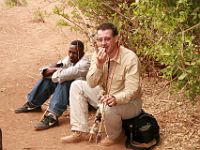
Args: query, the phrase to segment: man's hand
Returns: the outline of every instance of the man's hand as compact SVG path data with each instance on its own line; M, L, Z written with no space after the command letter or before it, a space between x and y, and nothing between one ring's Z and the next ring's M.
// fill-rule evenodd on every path
M100 48L97 54L97 60L96 64L98 69L103 69L103 66L106 61L107 55L105 51L105 48L101 48L101 50Z
M47 69L43 71L43 76L46 77L50 76L51 75L60 68L54 67L51 67L47 68Z
M117 103L116 98L113 96L112 96L105 95L101 97L100 102L104 104L105 105L107 105L111 107L116 105Z

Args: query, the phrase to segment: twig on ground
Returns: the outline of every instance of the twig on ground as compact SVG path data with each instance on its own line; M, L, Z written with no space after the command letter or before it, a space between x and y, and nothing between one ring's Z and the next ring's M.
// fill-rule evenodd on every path
M192 101L187 101L183 103L173 107L167 110L162 111L154 114L157 115L161 114L166 113L179 107L183 107L182 106L187 104L191 102Z

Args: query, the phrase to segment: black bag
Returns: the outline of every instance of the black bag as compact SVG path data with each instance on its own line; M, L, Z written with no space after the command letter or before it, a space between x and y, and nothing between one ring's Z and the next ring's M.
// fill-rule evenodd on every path
M125 144L126 148L134 150L148 150L155 146L159 141L160 140L159 127L159 126L156 120L153 116L153 115L147 113L142 110L141 114L133 118L125 120L122 121L122 126L125 131L125 135L127 136L126 142Z

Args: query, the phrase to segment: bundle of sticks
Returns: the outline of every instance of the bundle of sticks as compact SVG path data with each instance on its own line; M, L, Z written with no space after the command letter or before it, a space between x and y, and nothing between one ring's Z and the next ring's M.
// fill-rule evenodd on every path
M92 126L90 130L90 135L89 142L91 142L95 135L95 142L98 143L99 143L100 139L101 141L103 127L104 123L104 107L102 103L98 108L95 116L95 120L93 125Z

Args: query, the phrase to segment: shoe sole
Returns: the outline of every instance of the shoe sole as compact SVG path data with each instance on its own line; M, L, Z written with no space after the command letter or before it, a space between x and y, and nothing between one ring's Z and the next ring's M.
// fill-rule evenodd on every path
M42 108L40 107L41 108L36 108L34 109L21 111L19 110L15 110L15 113L22 113L35 112L42 112Z
M35 131L48 130L46 129L52 128L58 126L59 126L59 122L56 123L50 126L42 128L41 126L41 128L36 126L34 127Z

